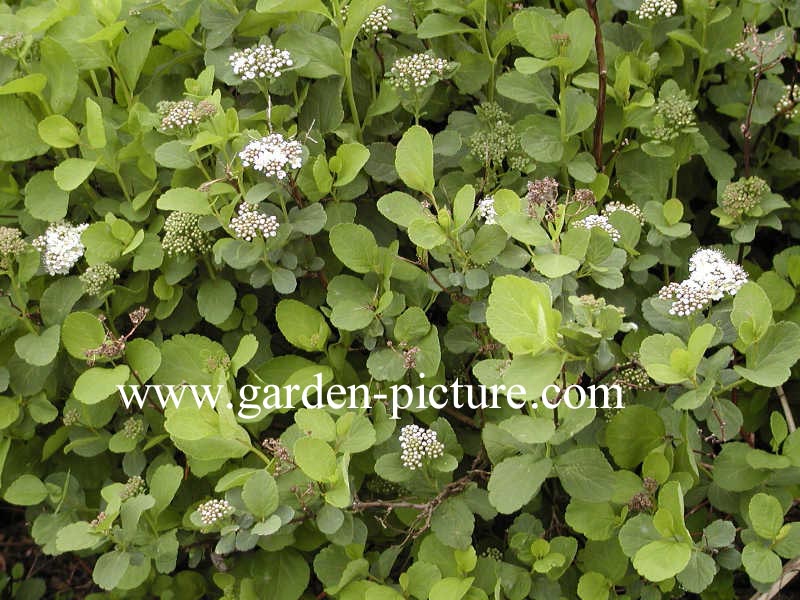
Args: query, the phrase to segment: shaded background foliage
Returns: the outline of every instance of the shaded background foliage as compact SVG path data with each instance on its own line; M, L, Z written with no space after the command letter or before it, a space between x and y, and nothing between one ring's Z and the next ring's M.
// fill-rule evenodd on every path
M734 598L779 589L800 554L796 501L800 479L800 442L792 415L800 341L796 296L800 275L797 217L800 119L796 36L800 12L795 2L664 0L509 4L492 0L410 2L286 0L130 2L24 2L0 7L0 382L0 586L16 597L364 599L604 598ZM238 414L224 406L246 385L368 385L373 393L420 383L524 386L525 409L412 409L396 422L383 402L358 410L279 408ZM115 386L136 383L223 385L219 407L150 403L142 410L124 409ZM620 384L626 407L619 410L571 409L578 396L560 396L557 410L532 404L551 383ZM248 73L244 49L255 45L262 72Z

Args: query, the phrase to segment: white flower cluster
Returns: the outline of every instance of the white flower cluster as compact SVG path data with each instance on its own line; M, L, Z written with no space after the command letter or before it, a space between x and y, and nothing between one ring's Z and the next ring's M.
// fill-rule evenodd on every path
M387 75L392 86L408 91L427 87L432 81L434 75L442 77L449 66L449 61L423 53L399 58L395 61L390 71Z
M586 229L599 228L606 232L612 239L615 242L619 241L621 237L620 233L609 221L608 217L605 215L590 215L574 223L575 227Z
M213 499L205 502L197 508L202 523L207 526L212 525L230 515L234 510L231 504L226 500Z
M299 169L302 165L302 146L297 140L290 140L278 133L272 133L264 137L249 142L239 154L241 160L244 167L250 167L269 176L273 176L279 179L284 179L290 169Z
M663 287L659 292L659 297L666 300L672 300L672 305L669 312L674 315L681 316L688 316L707 307L711 302L722 299L725 294L735 295L748 279L747 274L741 266L728 260L720 251L708 248L700 248L691 256L689 263L690 278L678 283L674 282Z
M258 236L267 238L276 236L279 225L276 217L271 215L266 215L250 203L243 201L238 208L238 214L231 219L230 226L237 237L249 242Z
M784 115L787 119L791 119L800 116L800 85L796 84L786 85L783 95L776 105L776 112Z
M129 478L125 484L123 489L120 494L121 500L126 500L135 496L146 493L146 484L143 478L138 475L136 475Z
M24 41L24 36L20 31L15 33L7 34L0 34L0 52L7 52L15 50L23 45Z
M368 34L375 34L388 30L388 26L391 20L393 12L390 8L384 5L380 5L367 16L361 27L361 31Z
M678 6L674 0L644 0L636 12L637 16L641 19L652 20L658 16L667 17L671 17L677 12Z
M411 470L415 470L423 466L423 461L430 459L434 459L443 455L444 451L444 446L438 439L437 433L432 430L423 428L415 424L403 426L399 438L401 449L401 461L405 467Z
M183 131L198 124L211 116L216 112L216 108L211 102L203 101L196 103L187 99L177 101L160 101L157 105L157 110L161 118L160 129L165 132L172 132Z
M634 204L627 205L617 201L613 201L606 204L603 209L603 215L608 216L614 212L621 211L629 213L639 220L641 225L645 225L645 218L640 208Z
M46 271L51 275L67 275L70 270L84 254L85 248L81 240L81 234L87 229L88 223L75 226L65 222L51 224L43 234L32 241L32 245L42 253L42 263Z
M486 224L495 224L497 215L494 204L494 197L490 195L480 200L477 205L477 209L480 217L483 218Z
M293 66L293 61L288 51L279 49L271 45L263 44L235 52L228 59L234 73L246 81L258 78L279 78L283 69Z

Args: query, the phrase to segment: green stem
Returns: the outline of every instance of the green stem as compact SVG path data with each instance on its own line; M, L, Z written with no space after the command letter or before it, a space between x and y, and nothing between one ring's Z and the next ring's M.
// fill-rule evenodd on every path
M203 254L202 257L203 262L205 265L209 275L211 279L216 279L216 272L211 263L209 259L207 254Z
M362 127L356 104L352 80L351 64L350 63L351 58L347 55L345 58L345 84L346 92L350 113L356 128L359 141L362 139Z

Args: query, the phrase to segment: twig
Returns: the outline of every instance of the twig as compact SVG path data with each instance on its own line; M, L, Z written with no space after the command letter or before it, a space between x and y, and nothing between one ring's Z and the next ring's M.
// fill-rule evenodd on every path
M786 563L780 577L770 588L767 592L761 593L757 593L751 596L750 600L770 600L778 595L800 572L800 556Z
M593 154L598 169L601 173L604 169L602 157L604 120L606 107L607 69L601 25L597 7L597 0L587 0L587 9L594 23L595 29L595 44L598 66L599 86L598 90L597 111L594 129Z
M782 386L780 385L775 388L785 417L787 422L788 429L790 433L795 431L797 427L790 408L787 396Z

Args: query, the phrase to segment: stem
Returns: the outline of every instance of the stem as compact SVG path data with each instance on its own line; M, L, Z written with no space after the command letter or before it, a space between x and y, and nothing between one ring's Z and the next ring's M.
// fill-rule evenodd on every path
M597 10L597 0L587 0L587 8L595 26L595 47L598 64L598 72L599 82L597 106L597 112L593 134L593 154L598 170L603 173L604 167L602 157L604 123L606 106L607 69L601 25L598 11Z
M759 68L754 75L754 82L745 120L741 127L741 131L744 139L743 150L744 174L745 178L750 176L752 146L751 142L752 138L751 128L752 120L752 114L760 81L762 76L762 72Z
M345 57L345 84L346 92L350 113L357 130L359 141L362 139L362 127L356 104L352 80L352 74L350 61L351 57Z
M796 425L789 404L787 396L782 386L776 386L776 391L785 417L787 422L787 426L790 433L794 432L796 429Z

